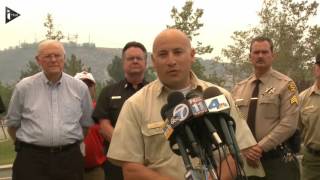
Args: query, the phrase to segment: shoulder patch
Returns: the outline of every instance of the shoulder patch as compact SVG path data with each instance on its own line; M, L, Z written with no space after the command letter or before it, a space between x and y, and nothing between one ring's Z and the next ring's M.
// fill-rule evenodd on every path
M290 100L290 104L294 104L298 105L298 98L295 94L294 96L292 96Z
M297 90L295 83L292 81L291 80L288 84L288 90L291 92L295 93Z

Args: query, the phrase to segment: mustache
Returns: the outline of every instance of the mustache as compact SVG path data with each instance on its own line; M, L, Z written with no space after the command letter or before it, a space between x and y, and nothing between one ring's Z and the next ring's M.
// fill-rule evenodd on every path
M264 59L263 58L259 58L255 61L258 62L264 62Z

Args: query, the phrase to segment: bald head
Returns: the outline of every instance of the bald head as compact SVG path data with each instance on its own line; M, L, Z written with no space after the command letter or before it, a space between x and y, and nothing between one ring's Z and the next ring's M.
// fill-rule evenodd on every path
M43 51L49 47L57 48L62 50L65 55L65 50L62 43L56 40L51 40L51 39L49 40L44 40L39 43L37 51L37 56L41 54Z
M180 41L184 43L186 48L191 48L191 45L190 40L185 33L177 29L167 29L159 33L156 37L153 44L153 52L155 52L158 47L158 45L166 42L170 40L175 39Z
M192 63L194 62L195 51L192 47L189 39L186 34L179 30L175 29L166 29L159 34L154 40L152 57L153 66L157 73L158 77L163 84L168 88L177 90L185 88L190 85L190 75Z

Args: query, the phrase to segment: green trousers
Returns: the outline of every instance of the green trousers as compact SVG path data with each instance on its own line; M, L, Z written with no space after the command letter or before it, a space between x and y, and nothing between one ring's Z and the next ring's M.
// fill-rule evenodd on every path
M302 167L302 180L320 180L320 156L316 156L312 154L311 154L305 149L303 149Z
M300 180L300 170L298 161L296 157L291 161L289 162L285 162L282 157L277 157L279 158L261 159L261 161L266 174L266 176L261 178L262 177L248 177L249 180Z

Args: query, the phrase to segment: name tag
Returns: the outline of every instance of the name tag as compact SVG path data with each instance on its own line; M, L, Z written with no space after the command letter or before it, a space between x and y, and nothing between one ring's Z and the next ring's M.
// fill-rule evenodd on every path
M111 99L121 99L121 96L112 96Z
M235 102L245 101L244 100L244 99L236 99Z
M303 110L313 109L315 107L312 105L305 107Z
M162 128L164 123L164 121L157 121L159 122L155 122L147 124L147 128L149 129Z

